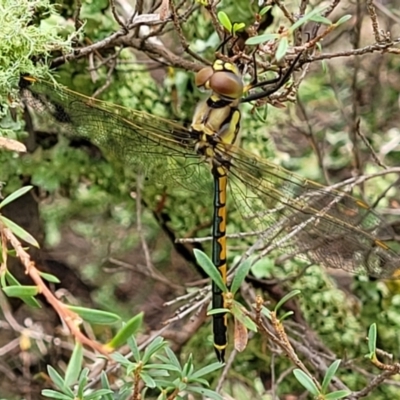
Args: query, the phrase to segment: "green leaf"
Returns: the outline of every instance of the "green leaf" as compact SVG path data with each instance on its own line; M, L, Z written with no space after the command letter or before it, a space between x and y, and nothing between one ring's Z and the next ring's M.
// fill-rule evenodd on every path
M226 308L215 308L217 309L212 309L207 312L207 315L210 316L223 313L223 314L232 312L230 310Z
M276 53L275 52L275 57L278 62L286 55L289 46L288 41L288 39L285 35L279 42Z
M85 395L84 399L82 396L82 399L87 400L93 400L91 399L99 400L97 399L105 400L103 396L110 394L110 395L114 393L112 390L108 389L99 389L94 392L90 394L85 394Z
M81 342L76 342L73 352L69 361L65 375L65 385L70 386L77 382L78 377L82 368L83 354L83 350Z
M227 32L232 33L232 24L228 16L225 12L221 11L217 14L218 19L221 24L226 30Z
M47 273L46 273L39 271L40 276L45 280L52 283L60 283L60 280L55 276L51 274Z
M36 286L24 286L20 285L18 286L9 286L3 289L7 296L12 297L29 297L37 295L40 292L38 287Z
M127 341L127 343L132 353L132 355L135 361L138 362L140 361L140 353L136 340L134 336L130 336Z
M6 282L11 286L22 286L14 276L7 270L6 270L5 274L3 274L1 278L2 286L3 288L6 287ZM37 308L41 308L40 304L34 297L30 296L20 296L20 299L26 304L31 307Z
M332 21L327 18L320 15L316 15L311 18L311 21L325 25L329 26L333 25Z
M155 388L156 386L156 384L154 380L148 373L144 372L143 371L140 375L141 378L147 387L151 388Z
M243 30L245 27L246 26L245 23L239 23L235 22L233 25L233 33L235 33Z
M296 290L293 290L284 296L277 304L274 309L275 312L278 312L279 308L286 302L293 297L294 297L300 294L302 292L298 289L294 289Z
M288 318L290 316L294 314L294 312L293 311L289 311L285 313L278 319L281 321L281 322Z
M223 400L223 397L216 392L212 390L190 385L187 387L187 391L200 394L204 397L209 398L215 400Z
M180 372L182 369L182 368L178 358L176 356L174 352L168 347L165 350L166 353L169 361L169 363L173 363L171 364L176 367Z
M48 365L47 368L48 374L54 384L64 393L73 398L74 398L74 394L70 388L66 386L64 380L52 366Z
M101 373L101 384L103 388L111 390L107 375L105 371L103 370ZM104 395L102 400L114 400L114 398L112 395L113 392L111 391L112 392L108 394L104 394Z
M41 393L43 396L48 397L52 399L61 400L74 400L74 396L69 396L53 390L48 389L44 389Z
M281 37L279 34L273 33L267 33L265 34L248 38L245 43L248 45L256 45L267 42L271 40L276 40L280 38Z
M144 313L141 312L129 320L123 327L106 346L114 349L119 347L126 343L129 337L133 335L139 330L142 325L143 317Z
M121 320L121 318L116 314L110 312L82 307L67 305L68 309L69 309L77 314L84 320L90 323L97 324L112 324Z
M341 362L341 360L336 360L330 365L325 374L322 384L322 389L321 387L322 393L326 393L329 385L337 370Z
M334 400L341 399L347 397L351 394L351 391L345 390L341 390L333 392L332 392L324 396L324 400Z
M300 369L294 369L293 373L300 384L314 396L318 396L320 393L318 389L312 379Z
M21 227L2 215L0 215L0 219L6 227L7 227L18 237L31 245L35 247L40 248L39 244L38 243L35 238Z
M270 4L269 6L267 6L261 9L259 13L260 16L262 16L268 12L272 7Z
M267 308L264 306L262 306L261 311L261 313L267 317L269 319L271 319L271 311Z
M226 284L223 282L222 277L219 271L216 266L212 263L211 259L203 252L197 249L194 249L194 254L197 262L200 266L218 287L225 293L229 292L228 291Z
M322 13L328 6L324 6L324 7L313 9L310 13L306 14L292 25L289 29L289 30L292 34L296 29L310 20L315 16Z
M202 368L195 372L189 377L195 379L196 379L208 374L223 367L223 364L219 362L215 362Z
M234 295L239 289L242 283L245 279L248 274L252 264L250 259L248 259L244 262L238 267L234 277L232 283L230 290Z
M353 16L348 14L343 16L334 24L337 26L338 26L346 22L352 18L352 17Z
M19 197L23 196L26 193L34 187L32 186L26 186L17 190L8 196L3 200L0 203L0 209L2 208L13 201Z
M377 328L376 323L374 323L370 326L368 334L368 346L370 354L370 355L374 356L376 352L376 346L377 332Z
M142 360L143 364L147 364L151 357L156 353L162 349L163 349L168 345L166 341L165 343L164 338L158 337L152 341L146 349L142 358Z
M89 369L87 368L83 368L78 378L78 385L77 398L83 398L84 396L84 391L88 381ZM78 373L82 366L82 362L81 365L77 371Z

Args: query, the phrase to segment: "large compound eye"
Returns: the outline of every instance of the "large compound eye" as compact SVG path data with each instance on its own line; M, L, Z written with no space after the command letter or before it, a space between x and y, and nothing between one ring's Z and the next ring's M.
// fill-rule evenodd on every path
M214 73L214 68L209 66L202 69L195 75L195 84L198 88L202 88L209 89L209 81Z
M208 86L218 95L223 98L229 100L235 100L241 98L243 94L243 84L241 76L229 71L223 70L225 71L217 71L213 73L209 80Z

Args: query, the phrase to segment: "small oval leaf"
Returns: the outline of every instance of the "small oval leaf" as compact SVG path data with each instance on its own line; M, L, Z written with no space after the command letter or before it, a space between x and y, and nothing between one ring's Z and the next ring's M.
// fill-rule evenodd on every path
M226 30L227 32L232 33L232 24L228 16L225 12L221 11L217 14L218 19L221 24Z

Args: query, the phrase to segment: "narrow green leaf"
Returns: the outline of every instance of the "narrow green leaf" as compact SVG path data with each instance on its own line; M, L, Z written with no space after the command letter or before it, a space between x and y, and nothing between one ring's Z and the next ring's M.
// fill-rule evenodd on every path
M232 283L230 290L234 295L238 290L248 274L250 269L252 265L252 263L250 259L248 259L244 262L238 267L234 277Z
M343 16L334 24L337 26L338 26L346 22L352 18L352 17L353 16L348 14Z
M259 15L262 16L268 12L272 7L270 4L269 6L267 6L260 10Z
M52 381L57 387L59 389L65 394L74 398L74 394L70 388L66 386L64 380L52 366L48 365L47 368L48 374Z
M325 7L317 8L306 14L292 25L289 29L289 30L292 34L296 29L310 20L315 16L322 13L328 6L323 6Z
M318 389L312 379L300 369L294 369L293 373L300 384L314 396L318 396L320 393Z
M279 34L273 33L267 33L265 34L248 38L245 43L248 45L257 45L263 43L265 43L271 40L275 40L280 38L281 37Z
M29 244L35 247L40 248L39 244L38 243L35 238L21 227L2 215L0 215L0 219L6 227L8 227L15 235Z
M80 375L79 373L78 382L78 387L77 396L79 399L84 398L84 391L88 381L89 369L87 368L83 368L82 370L82 365L80 365L78 371L78 373L80 369L81 371Z
M42 272L39 271L40 276L45 280L52 283L60 283L60 280L55 276L51 274Z
M103 370L101 373L101 384L104 389L102 390L111 390L110 385L106 372ZM110 392L112 393L106 393L104 394L102 399L100 400L114 400L113 391Z
M105 397L102 396L109 395L110 393L110 395L114 393L112 390L108 389L99 389L94 392L90 394L85 394L84 399L85 400L93 400L91 399L99 400L97 399L105 400ZM83 400L83 397L82 398Z
M53 390L48 389L44 389L41 393L43 396L48 397L52 399L61 400L74 400L74 398L73 396L69 396Z
M375 355L376 351L376 346L377 332L377 328L376 323L374 323L370 326L368 334L368 344L369 352L374 355Z
M271 311L267 308L264 306L262 306L261 311L261 313L267 317L269 319L271 319Z
M226 285L223 281L220 273L216 266L212 263L211 259L203 252L197 249L194 249L194 254L197 262L212 280L224 293L228 292Z
M286 55L289 46L288 41L288 39L285 35L279 42L276 53L275 52L275 57L278 62Z
M252 332L257 332L257 325L247 316L246 315L242 322L245 327L249 330L254 331Z
M143 317L144 313L141 312L129 320L123 327L106 346L113 349L117 348L121 346L126 343L128 338L133 335L139 330L142 325Z
M296 289L294 290L293 290L284 296L277 304L274 309L275 312L278 312L279 308L286 302L293 297L298 295L302 292L300 290Z
M82 343L76 342L73 352L69 361L65 375L65 385L70 386L76 383L82 368L83 356L83 352Z
M132 353L132 355L135 361L138 362L140 361L140 353L136 340L134 336L130 336L127 341L127 343Z
M34 187L30 185L31 186L26 186L19 189L14 192L8 196L3 200L0 203L0 209L2 208L13 201L19 197L23 196L26 193Z
M200 394L204 397L209 398L215 400L223 400L223 397L216 392L212 390L203 388L202 387L192 386L189 385L187 388L187 391Z
M333 25L332 21L327 18L320 15L316 15L311 18L311 21L325 25L329 26Z
M341 362L341 360L336 360L330 365L325 374L322 384L322 389L321 387L322 393L326 393L329 385L337 370Z
M142 360L143 364L147 364L151 357L156 353L162 349L166 349L167 343L168 342L165 342L163 338L159 337L158 337L152 341L146 349L142 358Z
M336 400L341 399L347 397L351 394L351 391L345 390L341 390L333 392L332 392L324 396L324 400Z
M82 307L68 305L67 307L72 311L79 315L82 319L90 323L97 324L112 324L121 320L121 318L116 314L110 312Z
M24 286L20 285L22 286L9 286L3 289L7 296L12 297L27 297L36 296L39 292L39 290L37 286Z
M215 371L216 370L221 369L223 366L223 364L219 362L215 362L202 368L195 372L189 377L195 379L196 379Z
M226 308L215 308L217 309L212 309L207 312L207 315L210 316L223 313L229 313L232 311Z
M228 16L225 12L221 11L217 14L218 19L221 24L226 30L227 32L232 33L232 24Z
M170 363L181 371L182 369L181 365L179 360L173 351L168 347L166 347L165 352L167 354L169 362Z
M154 380L148 373L144 372L143 371L140 375L141 378L147 387L151 388L155 388L156 386L156 384Z
M22 287L22 286L14 276L7 270L6 270L5 274L3 274L1 278L2 286L3 288L7 287L7 283L10 286L18 286ZM41 308L40 304L34 297L30 296L20 296L19 298L26 304L31 307L36 308Z
M281 322L288 318L290 316L294 314L294 312L293 311L289 311L285 313L278 319L281 321Z

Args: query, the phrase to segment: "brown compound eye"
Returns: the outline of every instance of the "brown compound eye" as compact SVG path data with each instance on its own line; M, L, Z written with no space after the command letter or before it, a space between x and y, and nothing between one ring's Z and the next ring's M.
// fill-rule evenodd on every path
M229 100L234 100L238 99L242 97L244 88L242 78L238 75L233 72L228 71L217 71L209 78L208 87L216 94L222 98Z
M195 79L195 84L198 88L202 88L209 89L209 82L213 74L215 73L213 67L208 66L202 69L196 74Z

